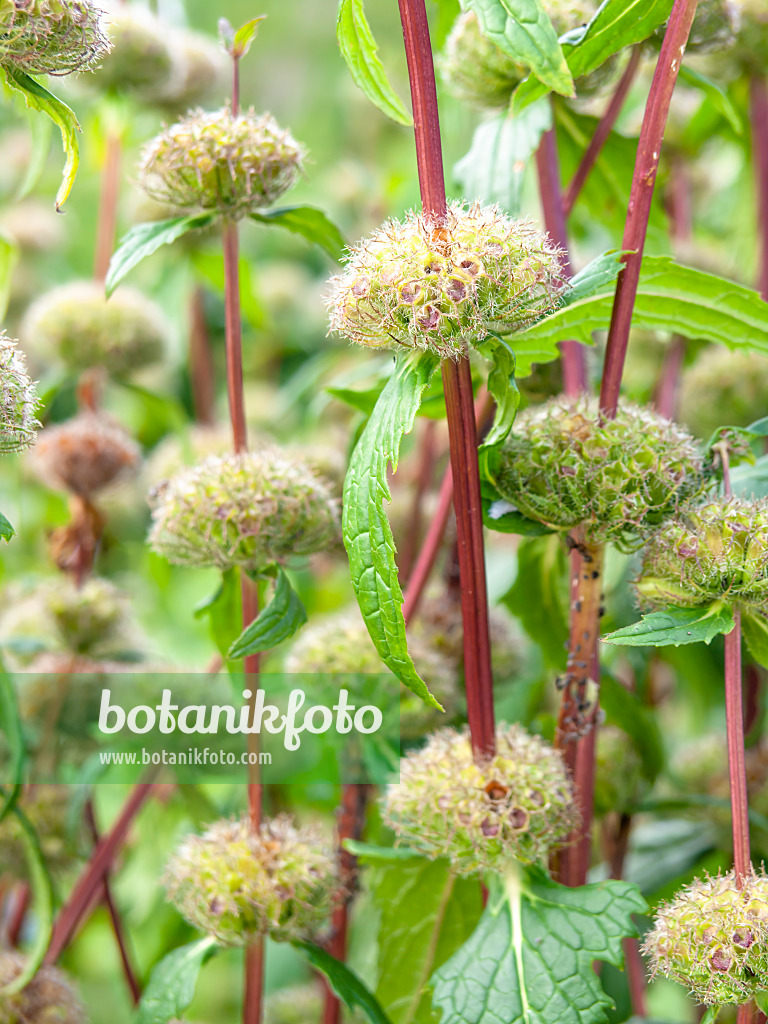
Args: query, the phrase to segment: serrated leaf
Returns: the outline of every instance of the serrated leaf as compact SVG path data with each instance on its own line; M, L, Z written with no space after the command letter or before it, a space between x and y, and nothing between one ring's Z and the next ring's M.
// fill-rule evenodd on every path
M349 559L352 584L369 633L384 664L410 689L430 706L440 707L418 674L407 648L405 625L402 610L403 595L398 578L394 540L384 507L391 499L387 478L388 465L397 470L401 440L411 430L422 398L438 365L438 359L430 353L417 353L399 357L392 375L383 390L354 450L345 479L343 501L343 537Z
M107 295L111 295L116 288L132 269L163 246L172 243L190 231L205 228L215 221L216 214L208 212L137 225L130 230L121 240L111 260L105 284Z
M554 28L541 0L465 0L464 7L476 14L482 34L515 61L527 65L538 80L552 90L565 96L575 96L573 80Z
M256 619L247 626L228 651L228 659L240 659L256 653L271 650L280 643L292 637L307 620L307 613L282 567L276 567L275 572L276 585L272 600L261 612Z
M515 356L505 339L491 338L483 347L483 354L489 355L492 361L492 366L487 379L487 387L496 404L496 410L493 423L483 442L482 448L490 448L504 441L512 427L520 401L520 394L515 379Z
M61 183L56 198L56 209L60 210L70 193L77 173L79 162L79 146L77 134L81 129L74 113L69 107L27 74L5 67L3 73L7 84L22 94L28 107L46 114L57 126L61 133L66 160Z
M334 261L340 261L347 244L339 228L320 210L310 206L298 205L274 209L267 212L250 214L251 219L259 223L280 227L303 237L308 241L322 247Z
M337 23L337 42L342 55L351 73L354 82L374 105L394 121L404 126L412 126L413 120L392 87L377 54L377 46L364 12L363 0L340 0Z
M758 613L744 610L741 617L742 635L750 653L757 663L768 668L768 620Z
M223 572L220 585L215 592L196 607L194 614L196 618L208 617L211 636L219 652L226 658L230 648L239 635L242 612L240 578L236 569L230 569Z
M375 997L357 976L345 965L319 947L307 942L294 942L293 945L304 952L312 966L323 974L334 992L350 1010L360 1009L372 1024L391 1024Z
M15 534L15 530L9 520L0 512L0 537L7 542L9 542Z
M26 751L19 708L13 681L2 665L0 665L0 731L4 736L7 749L7 765L4 765L4 781L9 782L9 787L0 792L0 823L14 807L21 792L24 779L24 770L26 762Z
M562 52L574 80L598 68L612 55L627 47L644 40L669 17L673 0L606 0L598 9L595 15L585 27L574 30L561 39ZM546 95L547 86L535 76L529 76L517 89L511 98L514 111L521 111L530 103Z
M174 950L166 956L154 967L136 1013L135 1024L164 1024L173 1019L180 1019L193 1000L199 974L203 964L218 950L214 938L206 937Z
M612 1004L592 966L595 959L619 966L623 961L622 939L637 934L630 915L647 912L647 904L634 885L616 880L571 889L554 883L538 868L514 868L502 879L496 880L480 925L462 948L433 975L433 1005L442 1011L441 1024L551 1024L555 1021L571 1024L604 1024Z
M568 639L568 613L570 598L569 589L568 560L560 536L550 535L545 537L527 538L519 544L517 554L518 567L516 580L502 601L521 622L526 632L540 647L548 665L561 668L564 657L564 646Z
M237 29L234 33L231 44L231 52L234 57L239 59L247 55L256 36L260 22L266 18L266 15L262 15L248 21Z
M714 106L722 115L729 124L736 134L742 134L744 126L741 116L725 90L721 85L684 63L680 68L679 77L685 83L701 90Z
M679 608L671 607L666 610L643 615L641 620L600 638L606 643L624 646L676 646L698 642L711 643L715 636L729 633L734 627L733 613L729 607L718 601L704 608Z

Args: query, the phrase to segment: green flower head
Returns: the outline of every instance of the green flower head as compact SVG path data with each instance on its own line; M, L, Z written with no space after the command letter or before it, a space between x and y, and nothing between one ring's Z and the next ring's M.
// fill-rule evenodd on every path
M30 74L48 74L61 76L93 68L108 52L109 44L103 27L103 12L89 0L0 0L0 64L9 70Z
M17 344L2 333L0 337L0 453L4 454L22 451L34 443L37 429L39 425L36 418L37 395L27 372L23 353L18 349Z
M108 7L108 32L112 48L90 83L96 89L135 96L140 99L154 102L159 95L180 87L183 80L184 73L175 42L177 30L165 24L148 9L120 0L113 0Z

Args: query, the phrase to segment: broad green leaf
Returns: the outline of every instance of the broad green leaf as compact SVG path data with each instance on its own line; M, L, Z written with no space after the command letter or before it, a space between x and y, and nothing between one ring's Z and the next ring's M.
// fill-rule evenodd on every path
M404 846L397 846L385 847L346 838L343 842L343 847L362 861L374 863L381 862L386 863L404 860L423 859L423 855L419 852Z
M404 126L411 126L413 120L390 84L385 71L377 55L377 46L364 12L362 0L340 0L337 24L337 40L339 48L355 83L373 104L392 120Z
M755 1001L761 1013L768 1014L768 991L762 990L755 993ZM712 1007L702 1020L701 1024L713 1024L721 1007ZM714 1015L707 1021L707 1017L714 1009Z
M407 648L405 625L401 607L403 599L395 558L395 545L384 507L391 499L387 478L388 465L397 470L401 440L412 428L421 400L438 365L437 357L429 353L411 353L397 359L393 373L383 390L353 452L344 485L343 508L343 537L349 560L352 584L370 635L383 662L403 683L430 706L440 707L418 674Z
M0 990L0 995L5 994L10 995L21 991L32 979L43 962L50 940L53 927L54 893L52 881L48 871L36 832L26 816L18 807L13 807L10 812L17 818L20 829L32 892L35 923L35 936L32 946L28 952L23 969L14 979Z
M504 441L512 427L520 401L520 395L515 379L515 356L507 342L500 338L495 339L491 338L484 347L492 360L492 366L488 376L487 387L496 404L496 410L493 423L483 442L483 448L490 448Z
M164 245L172 243L188 232L207 227L214 221L216 214L208 212L141 224L134 227L121 240L111 260L106 280L106 291L109 296L133 268Z
M690 338L722 343L732 348L749 348L768 354L768 306L755 291L717 276L682 265L667 257L644 257L632 323L637 328L672 332ZM557 341L567 338L591 344L593 332L608 329L613 305L613 287L567 303L513 339L518 362L529 347L554 352Z
M564 661L564 646L568 639L568 612L570 599L568 577L568 559L559 535L550 535L543 537L527 538L518 545L518 569L515 581L502 601L521 622L527 634L540 646L547 664L561 669Z
M741 620L743 638L750 653L757 663L768 668L768 621L760 613L743 610Z
M708 645L716 636L729 633L734 627L732 609L718 601L709 606L701 608L679 608L671 607L666 610L643 615L641 620L600 638L606 643L624 646L678 646L702 641Z
M673 0L607 0L601 4L592 20L585 27L574 30L561 39L562 50L572 77L576 79L598 68L613 54L645 39L660 25L666 21L671 11ZM512 98L513 110L520 111L529 104L547 94L547 83L532 75L519 85Z
M57 126L61 133L66 159L61 184L56 197L56 210L60 209L68 197L76 176L79 163L79 146L77 137L80 127L73 111L64 103L47 90L33 78L20 71L3 68L6 83L12 88L22 93L28 107L46 114Z
M430 861L420 857L374 865L366 871L366 886L372 893L372 900L380 915L376 995L393 1024L428 1024L432 1019L428 982L433 972L461 947L475 928L482 913L482 893L478 878L458 878L445 860Z
M550 89L565 96L575 96L573 80L554 28L541 0L465 0L464 7L476 14L483 35L514 60L528 66L537 79Z
M520 216L523 182L528 161L538 147L543 133L552 126L552 113L550 103L543 100L532 105L519 115L503 114L482 121L475 130L469 151L454 166L453 175L461 187L461 195L491 203L499 203L511 216Z
M236 569L230 569L223 572L221 583L216 592L197 606L194 613L196 618L208 617L211 636L219 652L226 658L231 647L239 635L242 611L240 578Z
M348 967L319 947L307 942L296 942L292 945L304 952L312 966L323 974L334 992L350 1010L360 1009L372 1024L391 1024L375 997L363 983Z
M714 1024L720 1011L721 1007L719 1006L709 1006L698 1024ZM764 1006L768 1006L768 1000L763 1000L763 1006L760 1005L760 1000L756 994L755 1000L761 1010L765 1012Z
M324 390L333 397L368 416L372 413L382 389L380 386L362 391L347 388L333 387L328 387Z
M580 271L571 278L568 288L563 292L562 301L562 307L566 307L595 295L616 281L623 267L621 260L624 253L620 251L608 251L596 257Z
M7 753L7 771L4 771L4 782L8 782L9 788L0 792L0 822L13 809L22 789L26 759L26 750L16 694L12 679L0 664L0 732L4 737Z
M260 22L264 20L267 15L260 15L244 24L235 31L232 41L231 51L233 56L238 59L242 58L248 53L257 33Z
M253 622L249 624L228 651L228 658L233 659L241 659L247 656L272 649L295 634L307 620L306 611L283 569L276 566L275 573L276 583L273 598Z
M192 1002L201 968L218 949L214 938L206 937L176 949L166 956L154 967L136 1013L135 1024L164 1024L173 1019L180 1019Z
M664 747L659 726L656 717L642 702L636 692L632 691L611 676L603 675L600 688L600 705L608 724L615 725L630 737L641 760L643 776L651 782L655 780L662 768L665 760Z
M619 966L623 961L622 939L637 934L630 915L647 912L647 904L635 886L616 880L574 888L557 885L540 869L515 867L502 879L494 879L489 901L477 929L461 949L433 975L433 1006L442 1011L439 1024L551 1024L555 1021L573 1024L604 1024L612 1003L593 968L595 959Z
M3 231L0 231L0 318L4 318L6 314L11 290L11 281L13 272L19 257L19 248L14 239ZM4 536L1 530L0 536Z
M0 512L0 537L7 542L10 542L11 538L15 535L15 531L9 520Z
M303 237L308 241L322 247L334 261L341 261L347 243L337 226L333 224L323 212L311 206L289 206L262 213L254 213L249 216L258 223L280 227Z
M497 532L532 537L551 535L554 531L542 524L523 515L510 503L506 499L498 498L490 500L483 498L483 522L485 527Z
M763 455L755 460L753 464L745 462L732 469L730 474L731 486L734 495L747 499L756 499L768 497L768 455Z
M722 86L684 63L681 67L679 75L680 79L687 84L700 89L729 124L736 134L742 134L744 126L741 116L728 94Z

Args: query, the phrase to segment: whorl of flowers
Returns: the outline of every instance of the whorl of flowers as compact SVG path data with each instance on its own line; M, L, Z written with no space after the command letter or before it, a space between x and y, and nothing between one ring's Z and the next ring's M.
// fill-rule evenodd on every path
M234 116L227 107L211 113L194 111L162 132L147 144L143 152L139 173L140 184L151 199L183 209L190 208L216 211L229 217L241 217L272 204L295 183L301 171L305 151L287 130L281 128L270 114L257 115L252 109Z
M149 498L153 512L149 543L156 552L176 564L217 567L224 570L238 565L250 571L261 571L273 562L281 562L292 555L302 555L324 550L333 544L338 534L338 509L329 487L309 466L274 449L221 457L212 456L196 466L182 471L151 490Z
M646 608L663 608L669 606L695 607L719 600L768 616L768 499L750 502L734 498L717 498L696 508L689 508L668 523L654 535L646 549L641 574L635 584L641 605Z
M409 213L403 222L392 220L351 250L343 273L332 280L329 298L330 330L358 344L374 348L399 346L433 351L442 357L457 357L486 339L489 330L504 334L525 329L533 320L557 306L562 279L562 252L532 222L512 220L493 205L450 203L445 221L440 223L425 214Z
M39 433L38 442L29 459L31 465L36 474L47 486L89 499L105 488L137 472L141 462L141 454L138 446L115 420L105 414L86 411L63 423L45 428Z
M183 64L179 59L174 41L176 29L171 29L147 9L134 4L114 0L108 4L108 31L111 47L92 82L93 86L105 91L113 90L121 94L135 94L141 99L153 100L158 93L179 87L183 78Z
M0 65L10 70L30 74L49 74L59 76L90 69L105 56L110 47L103 26L103 12L89 0L3 0L0 4Z
M583 524L588 543L629 543L664 520L703 488L702 457L689 433L647 408L622 402L614 420L602 420L596 402L584 397L570 399L562 397L521 413L498 458L495 481L500 494L526 516L563 532Z
M762 353L754 351L732 351L723 346L713 345L705 349L682 375L679 399L679 419L691 429L695 435L707 440L717 428L724 425L745 426L763 417L768 407L768 358Z
M24 355L19 349L16 342L11 340L3 332L0 336L0 454L18 452L27 448L34 443L36 431L39 426L35 414L37 403L37 395L27 372Z
M0 949L0 1024L84 1024L86 1018L85 1011L66 975L56 967L42 967L19 993L3 994L2 989L19 977L26 965L26 957L15 950Z
M167 866L165 880L167 897L187 921L228 946L246 946L265 934L278 941L309 939L325 924L339 895L339 884L335 860L322 835L313 827L297 828L286 814L262 823L259 831L253 830L248 820L224 820L213 825L201 836L190 836L184 841Z
M107 300L102 286L94 282L76 281L54 288L31 305L22 323L21 334L31 353L38 355L40 360L56 359L70 369L79 371L99 366L115 377L125 376L159 360L168 344L170 329L164 314L156 304L132 288L121 287Z
M644 950L650 957L654 973L663 974L687 986L698 1003L708 1004L741 1004L749 1001L758 992L768 988L768 878L763 871L746 876L743 887L739 888L733 872L695 881L680 892L657 912L654 926L645 939Z
M519 726L498 725L496 735L497 754L479 763L475 762L468 730L439 729L423 749L408 754L400 763L400 781L388 788L383 801L383 818L404 842L431 857L447 856L460 874L469 874L486 869L501 870L511 861L536 862L565 839L578 820L570 781L561 756L540 738L528 734Z

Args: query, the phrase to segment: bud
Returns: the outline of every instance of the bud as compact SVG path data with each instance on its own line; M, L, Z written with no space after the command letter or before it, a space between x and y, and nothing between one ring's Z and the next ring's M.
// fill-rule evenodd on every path
M532 222L511 220L496 207L450 203L444 224L424 214L410 213L403 223L393 220L351 250L344 272L332 280L329 298L330 330L356 343L373 348L400 346L433 351L441 357L459 358L469 347L483 342L490 330L505 333L523 330L537 317L556 307L562 282L562 252Z
M600 544L610 541L621 546L632 546L638 537L674 513L682 503L700 491L704 484L702 458L692 438L682 429L649 409L623 402L614 420L602 420L596 402L583 397L572 399L562 397L521 413L497 460L496 483L500 494L528 517L563 532L584 525L588 544Z
M5 994L1 991L22 973L26 965L26 957L14 950L0 949L0 1024L85 1024L85 1011L65 974L55 967L42 967L19 993Z
M333 544L338 534L338 508L329 488L308 465L274 449L220 457L212 456L195 467L181 472L151 490L149 500L153 511L149 542L154 551L176 564L216 567L225 570L236 565L255 573L292 555L308 554L324 550Z
M314 827L296 828L286 814L263 823L256 832L247 821L226 820L214 824L201 836L188 837L172 858L166 870L165 883L168 898L187 921L227 946L245 946L268 934L275 942L310 939L328 919L340 892L335 861L322 836Z
M534 863L563 841L578 821L571 783L560 754L538 737L527 734L520 726L499 725L496 734L497 754L476 764L468 730L443 729L433 734L423 749L409 754L401 761L400 782L389 787L383 801L383 820L409 845L431 857L447 856L460 874L469 874L487 869L500 871L512 860Z
M742 889L738 887L734 872L696 881L679 892L673 900L658 910L654 926L645 938L644 951L650 956L654 974L660 973L687 986L698 1003L709 1005L746 1003L759 991L765 991L768 974L768 879L763 871L746 876Z
M115 0L108 5L108 32L111 48L90 84L101 91L133 95L153 102L156 94L178 87L183 78L184 70L172 41L177 30L166 25L149 10L139 6Z
M0 400L2 404L0 408L0 454L19 452L34 443L36 430L39 426L35 414L37 399L34 387L27 372L23 353L18 349L17 344L2 333L0 337Z
M68 368L77 372L96 367L103 367L114 377L126 376L161 359L169 340L170 328L163 313L156 304L132 288L119 288L109 299L105 298L103 287L97 283L76 281L57 287L37 300L28 310L21 327L21 335L29 349L44 363L53 358Z
M613 812L621 814L630 811L636 805L644 787L641 759L632 740L623 730L611 725L601 725L597 731L594 808L596 816L601 817Z
M285 661L285 671L291 673L374 675L394 678L381 661L358 609L354 607L304 627ZM400 683L400 726L402 739L418 739L441 721L450 720L456 713L460 702L456 668L435 647L421 638L410 637L409 650L420 674L444 711L429 707ZM348 681L362 693L365 678ZM353 688L352 696L359 695Z
M52 488L63 490L88 500L105 488L138 471L141 461L140 448L115 421L104 413L83 412L64 423L46 428L40 433L36 447L29 458L32 468L43 483Z
M252 110L234 116L228 108L211 113L197 110L163 131L145 147L139 171L141 187L153 199L176 207L218 211L225 216L238 218L272 204L294 185L300 173L305 154L303 149L286 130L282 129L270 114L258 115Z
M670 606L695 607L719 600L755 610L762 615L768 615L768 499L750 502L734 498L717 498L697 508L690 508L667 524L653 536L646 549L640 578L635 583L642 608L650 609Z
M746 426L762 417L768 407L768 360L760 352L731 351L723 346L714 345L706 348L697 358L695 363L683 371L679 401L679 417L699 438L708 439L717 428L725 425Z
M102 11L88 0L4 0L0 13L0 65L10 70L30 74L48 74L60 76L90 69L109 52L109 45L102 22Z

